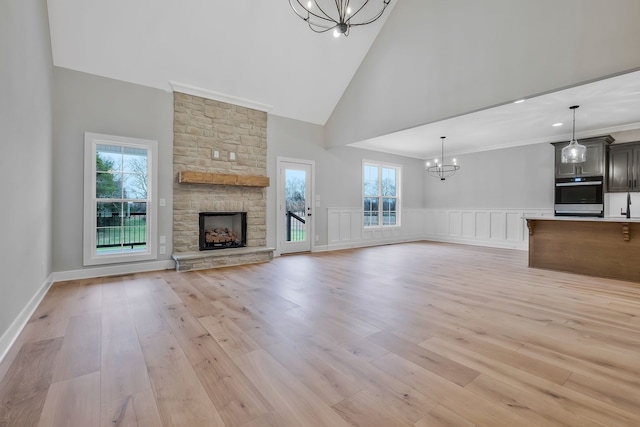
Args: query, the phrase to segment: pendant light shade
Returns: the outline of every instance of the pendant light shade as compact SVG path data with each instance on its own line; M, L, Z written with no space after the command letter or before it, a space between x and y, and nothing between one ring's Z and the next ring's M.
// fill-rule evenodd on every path
M572 138L569 144L561 149L561 163L582 163L586 161L586 146L579 144L575 138L575 114L576 110L580 106L571 106L570 109L573 110L573 127Z
M455 159L453 159L453 164L444 164L444 140L446 137L441 137L442 154L441 161L435 160L435 165L431 166L429 162L426 163L426 169L429 174L434 177L439 178L443 181L447 178L455 174L461 167L457 164Z

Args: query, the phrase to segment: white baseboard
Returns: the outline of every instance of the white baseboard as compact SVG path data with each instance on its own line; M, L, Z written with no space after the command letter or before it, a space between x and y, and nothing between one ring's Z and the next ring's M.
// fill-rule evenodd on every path
M528 242L512 242L500 240L488 240L453 237L447 237L432 235L426 235L423 240L447 243L463 244L477 246L521 250L528 250Z
M106 266L76 270L57 272L52 273L54 282L72 280L84 279L109 276L152 271L171 269L175 269L175 262L171 260L162 261L144 262Z
M425 240L422 236L414 237L403 237L395 238L379 239L357 240L342 243L332 244L327 245L325 251L330 251L347 249L368 247L386 245L390 244L405 243L413 242L418 241Z
M51 274L32 297L0 338L0 363L3 360L23 329L26 324L35 311L53 283L53 274Z

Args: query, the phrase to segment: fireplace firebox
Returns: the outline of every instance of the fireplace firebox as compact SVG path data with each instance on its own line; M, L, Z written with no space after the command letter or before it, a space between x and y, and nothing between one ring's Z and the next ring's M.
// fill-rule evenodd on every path
M247 212L201 212L199 215L199 250L209 250L245 247L247 239Z

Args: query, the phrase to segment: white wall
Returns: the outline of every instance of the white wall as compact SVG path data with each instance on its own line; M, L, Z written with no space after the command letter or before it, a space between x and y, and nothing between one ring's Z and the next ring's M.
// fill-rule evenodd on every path
M0 144L2 151L0 158L0 186L2 237L0 252L0 360L48 286L48 278L52 269L51 181L52 125L52 63L46 4L45 0L0 1Z
M454 176L444 181L425 175L425 207L440 209L444 208L463 209L521 209L544 208L553 209L554 163L554 147L550 144L544 143L461 155L456 157L461 168Z
M417 209L423 206L423 163L419 160L349 147L342 147L328 150L324 148L324 127L277 116L269 115L267 132L268 144L267 171L271 179L271 185L267 191L268 204L267 231L267 244L272 247L276 246L277 178L276 168L278 156L316 161L316 193L321 199L321 207L315 209L315 230L320 239L316 243L318 248L327 247L332 230L328 230L330 210L340 208L355 211L361 210L362 200L362 159L383 161L403 165L402 209Z
M640 50L637 42L640 38L640 2L636 0L618 0L607 2L599 0L538 0L534 1L494 0L399 0L327 123L327 146L338 146L455 116L631 70L640 68Z
M158 188L160 197L167 200L166 207L158 207L158 235L166 236L166 254L157 256L159 261L169 260L172 252L173 148L173 95L164 91L61 68L54 67L54 93L55 107L54 111L53 192L53 271L60 272L87 270L82 264L83 184L83 150L84 132L91 132L137 138L157 140L159 148Z

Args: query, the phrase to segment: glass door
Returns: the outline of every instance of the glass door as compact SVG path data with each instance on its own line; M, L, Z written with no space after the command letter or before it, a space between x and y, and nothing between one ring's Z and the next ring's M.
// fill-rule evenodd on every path
M287 253L311 251L312 227L311 180L311 164L291 161L280 161L279 182L280 189L279 212L279 231L280 253Z

